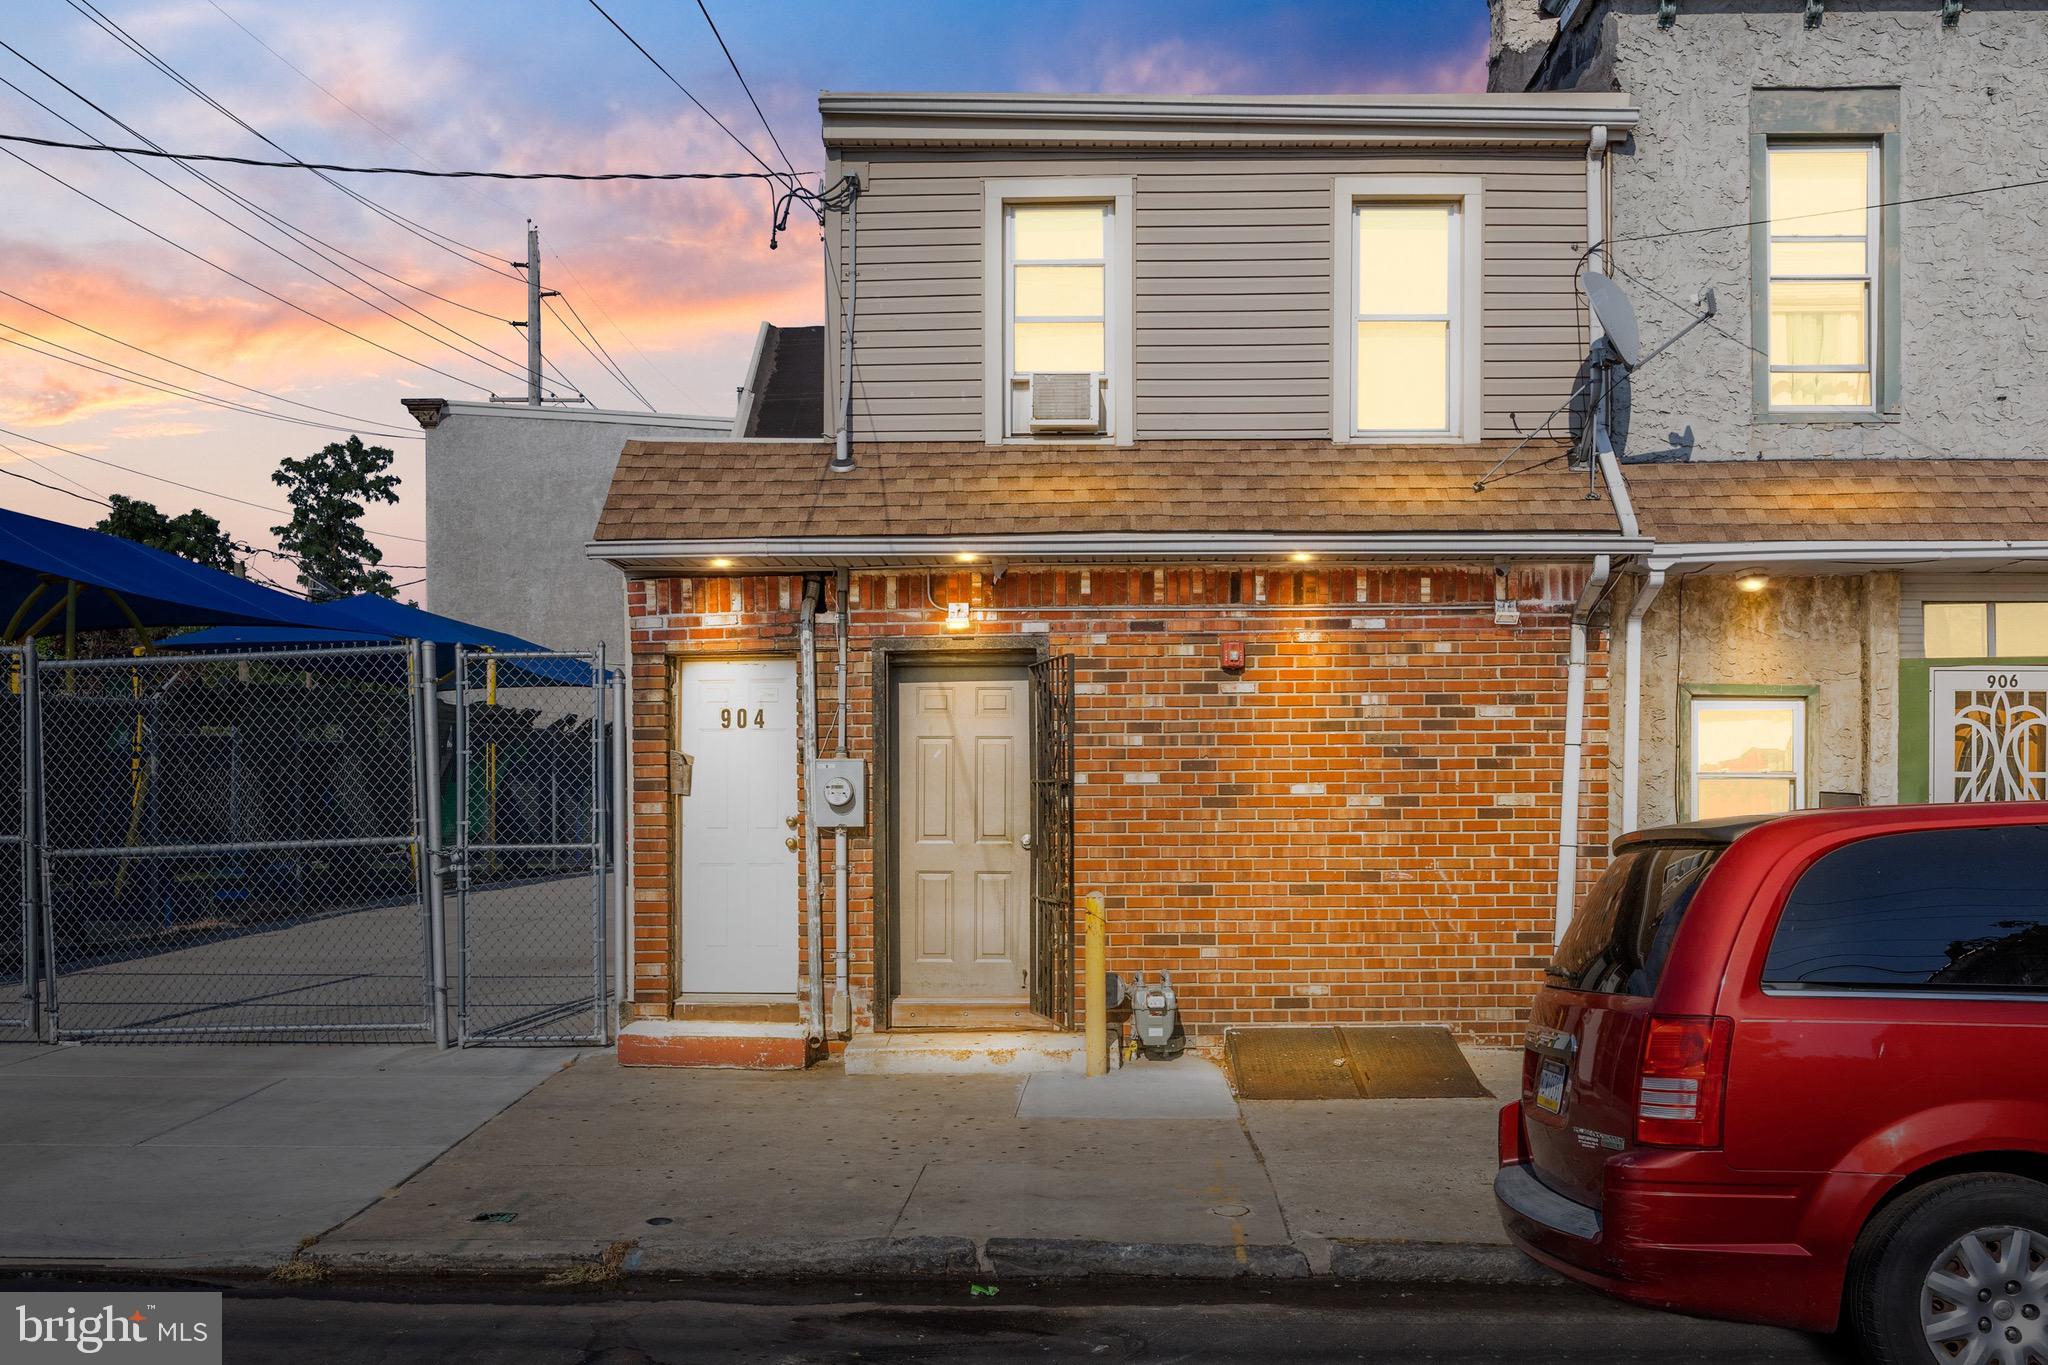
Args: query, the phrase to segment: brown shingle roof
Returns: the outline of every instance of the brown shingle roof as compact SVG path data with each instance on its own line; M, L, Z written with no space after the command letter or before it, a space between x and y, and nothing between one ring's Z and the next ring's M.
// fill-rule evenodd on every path
M978 442L857 443L857 472L828 474L825 443L629 442L624 449L597 530L598 541L717 540L762 537L882 537L1116 533L1504 534L1553 533L1619 534L1611 502L1587 499L1588 479L1558 460L1475 492L1472 483L1511 448L1508 442L1471 446L1365 447L1313 441L1200 440L1139 442L1131 446L988 446ZM1561 453L1556 447L1532 445L1515 456L1513 470Z
M1662 544L1811 540L1932 541L2048 541L2048 460L1929 459L1818 459L1702 462L1628 467L1624 473L1645 532Z

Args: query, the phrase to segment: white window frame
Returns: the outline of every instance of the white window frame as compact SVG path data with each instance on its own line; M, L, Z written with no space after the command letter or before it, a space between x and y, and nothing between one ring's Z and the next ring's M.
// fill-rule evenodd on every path
M1132 271L1134 257L1133 180L1128 176L984 180L983 437L988 444L1081 443L1132 445L1135 430ZM1011 328L1007 208L1020 203L1103 203L1109 210L1105 236L1104 289L1105 432L1095 436L1055 433L1039 435L1011 430L1014 388L1010 366Z
M1990 660L2037 657L2033 655L2003 655L1999 652L1998 635L1998 608L2002 605L2038 605L2040 598L1999 598L1977 599L1930 598L1920 601L1922 657L1938 658L1949 657L1926 654L1927 622L1928 608L1950 606L1976 607L1984 613L1985 653L1980 657Z
M1799 694L1785 693L1743 694L1690 694L1686 719L1687 734L1686 819L1700 818L1700 782L1703 776L1716 781L1767 781L1781 784L1788 776L1793 780L1792 811L1808 809L1807 732L1812 716L1813 698ZM1784 706L1794 712L1792 766L1790 773L1778 769L1767 773L1700 773L1700 715L1706 711L1755 709L1765 704Z
M1822 417L1870 417L1881 402L1879 369L1882 296L1882 185L1883 144L1881 138L1818 138L1772 135L1765 141L1766 255L1761 276L1764 289L1762 307L1766 341L1764 404L1771 415ZM1775 271L1775 245L1781 241L1844 242L1858 240L1847 235L1801 233L1798 220L1776 222L1770 208L1775 193L1770 154L1780 151L1862 151L1868 157L1865 269L1860 275L1781 275ZM1860 366L1780 364L1768 354L1772 291L1778 283L1851 282L1861 279L1865 289L1866 306L1864 363ZM1769 387L1772 377L1780 373L1867 374L1870 399L1868 404L1841 406L1778 404L1771 401Z
M1366 175L1335 177L1333 203L1331 430L1335 442L1363 444L1465 444L1480 441L1483 431L1482 328L1483 324L1484 198L1482 177ZM1361 431L1356 424L1355 330L1359 317L1356 310L1357 205L1378 202L1452 202L1458 206L1452 252L1448 390L1450 399L1447 431Z

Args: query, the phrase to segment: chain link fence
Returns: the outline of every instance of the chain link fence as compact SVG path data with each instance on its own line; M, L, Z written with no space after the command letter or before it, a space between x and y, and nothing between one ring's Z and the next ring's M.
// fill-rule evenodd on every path
M33 731L31 723L34 677L27 648L0 645L0 1041L28 1041L34 1038L36 998L36 897L32 820L34 771L31 762Z
M453 793L447 828L455 872L458 1036L464 1045L600 1042L607 1037L607 894L611 872L611 768L613 748L602 653L457 653Z
M43 837L41 864L49 1001L59 1038L168 1038L419 1041L434 1033L425 835L419 800L422 756L415 650L391 646L44 663L37 670Z

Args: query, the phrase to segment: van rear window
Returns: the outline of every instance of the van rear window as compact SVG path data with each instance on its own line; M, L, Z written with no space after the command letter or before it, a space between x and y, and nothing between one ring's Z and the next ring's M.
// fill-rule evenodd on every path
M1555 985L1593 993L1647 997L1654 994L1677 933L1703 879L1724 850L1724 845L1633 848L1615 859L1590 890L1557 949L1545 975Z

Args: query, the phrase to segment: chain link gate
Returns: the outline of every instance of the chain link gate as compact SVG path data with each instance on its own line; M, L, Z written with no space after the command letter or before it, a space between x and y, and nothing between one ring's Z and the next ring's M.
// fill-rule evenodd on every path
M35 909L38 902L34 856L34 700L35 671L31 666L31 646L0 646L0 762L10 766L0 781L0 908L0 962L0 1041L32 1041L36 1035L38 924Z
M423 824L418 814L421 753L414 650L388 646L86 660L38 664L41 880L48 1000L57 1038L421 1041L433 1034Z
M482 652L464 649L456 652L453 835L447 842L456 891L457 1037L462 1044L604 1043L608 1038L606 930L611 811L606 677L602 652Z

